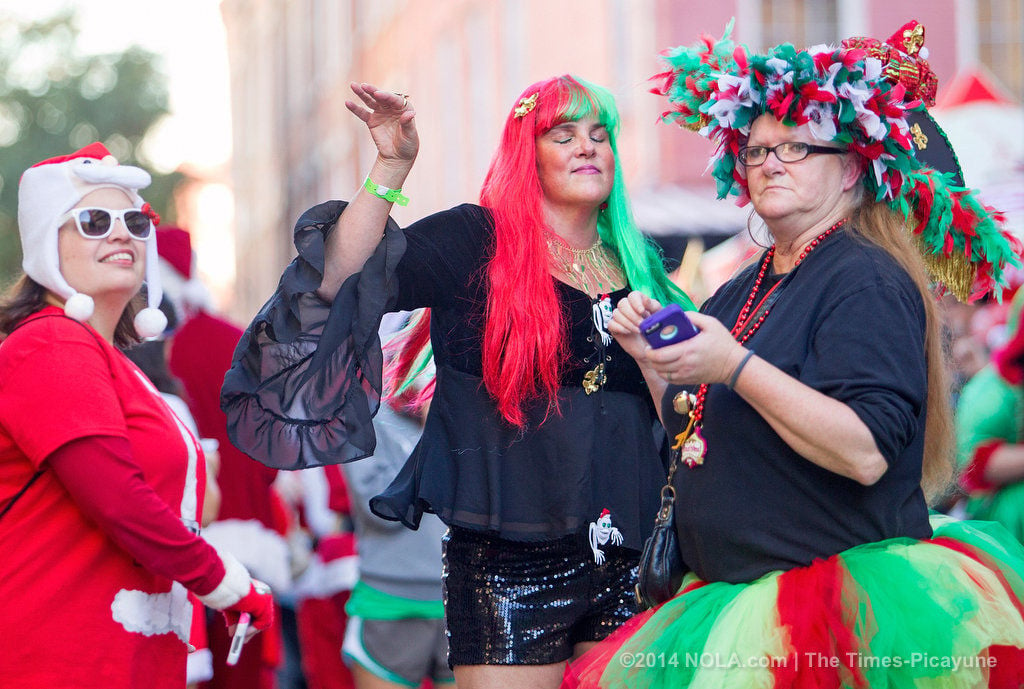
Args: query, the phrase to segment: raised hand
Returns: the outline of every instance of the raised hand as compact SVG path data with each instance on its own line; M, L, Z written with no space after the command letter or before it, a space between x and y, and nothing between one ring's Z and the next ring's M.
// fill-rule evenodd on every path
M361 102L345 101L345 106L365 123L378 150L378 157L382 163L391 166L408 168L417 157L419 142L414 120L415 111L408 102L408 96L379 88L369 83L353 83L349 86Z

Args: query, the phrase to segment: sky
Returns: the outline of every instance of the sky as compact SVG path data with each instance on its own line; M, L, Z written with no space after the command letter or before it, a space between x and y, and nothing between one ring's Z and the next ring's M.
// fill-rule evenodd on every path
M231 152L230 101L226 44L219 8L219 0L76 0L0 0L0 11L27 18L46 18L65 6L75 7L79 16L81 50L86 53L106 53L119 51L133 44L139 44L160 56L169 81L171 112L149 142L147 150L155 166L165 173L186 162L199 167L214 167L228 160Z

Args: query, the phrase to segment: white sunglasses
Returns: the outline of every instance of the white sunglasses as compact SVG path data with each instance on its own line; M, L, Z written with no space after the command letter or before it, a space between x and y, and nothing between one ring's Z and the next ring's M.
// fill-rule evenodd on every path
M140 210L132 208L118 210L114 210L98 207L83 207L70 210L64 219L73 219L80 236L90 239L102 239L107 237L112 233L115 221L120 220L132 237L139 240L147 240L153 231L153 225L150 217Z

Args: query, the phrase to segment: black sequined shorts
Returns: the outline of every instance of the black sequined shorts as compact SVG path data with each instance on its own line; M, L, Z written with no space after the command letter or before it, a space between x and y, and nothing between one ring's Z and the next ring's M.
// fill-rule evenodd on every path
M616 547L605 547L605 563L597 565L585 534L538 542L509 541L458 527L451 527L443 540L444 590L450 665L537 665L561 662L571 658L576 643L602 640L637 612L634 595L639 557L637 552Z

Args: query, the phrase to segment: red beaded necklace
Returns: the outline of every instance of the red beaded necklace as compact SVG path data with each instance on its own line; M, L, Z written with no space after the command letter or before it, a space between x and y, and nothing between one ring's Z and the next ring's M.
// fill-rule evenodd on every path
M754 308L754 301L777 249L774 244L767 252L761 266L751 291L731 331L732 336L741 344L745 343L761 326L770 312L771 307L765 308L756 321L750 324L751 318L760 311L762 306L773 292L778 288L782 280L775 283L764 295ZM700 432L705 402L709 385L705 383L699 386L691 418L692 432L683 444L681 458L690 468L702 464L707 450L707 445ZM793 265L794 270L824 239L845 224L846 219L842 219L813 239L802 251Z

